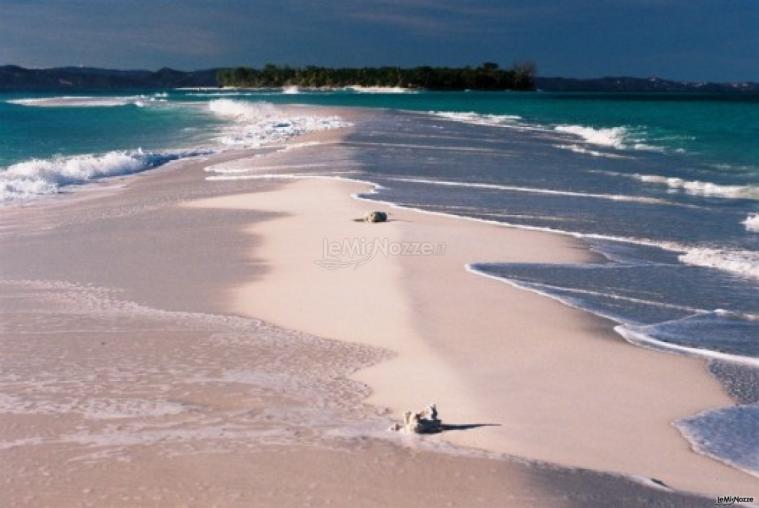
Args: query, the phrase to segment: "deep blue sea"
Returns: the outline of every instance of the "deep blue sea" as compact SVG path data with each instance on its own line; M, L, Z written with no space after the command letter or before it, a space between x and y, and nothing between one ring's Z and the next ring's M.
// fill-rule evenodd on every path
M289 103L382 108L385 112L347 140L363 148L357 152L361 170L353 176L379 184L371 198L422 209L520 227L551 231L579 238L598 254L598 262L583 265L481 264L474 261L467 269L549 296L615 321L621 337L638 345L676 353L699 355L710 359L710 368L740 405L700 414L676 423L698 450L759 475L759 238L759 95L423 92L411 93L179 90L135 91L117 96L95 92L73 97L26 93L0 95L0 204L27 202L68 191L93 180L148 170L174 159L231 148L277 144L296 134L344 125L340 118L314 118L305 113L282 115L275 105Z

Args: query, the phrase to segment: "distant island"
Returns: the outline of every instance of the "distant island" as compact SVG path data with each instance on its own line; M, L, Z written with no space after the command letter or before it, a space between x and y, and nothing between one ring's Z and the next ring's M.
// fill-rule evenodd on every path
M537 90L549 92L620 92L643 93L759 93L759 82L722 83L677 81L658 78L612 77L585 79L554 77L536 77L533 64L520 64L504 70L494 63L486 63L478 67L425 67L405 68L395 67L331 68L310 66L302 68L270 65L257 69L248 67L218 68L194 71L183 71L167 68L156 71L140 70L118 70L83 67L67 67L43 69L30 69L13 65L0 66L0 91L27 90L52 91L61 90L156 89L217 87L256 87L276 88L287 86L318 88L355 86L372 87L394 87L436 90Z
M220 69L217 73L217 79L220 86L255 88L273 88L287 86L295 86L307 88L335 88L351 86L400 88L438 90L510 90L531 91L535 89L535 66L531 64L517 64L508 69L501 69L497 63L485 63L478 67L434 67L424 66L411 68L391 67L331 68L311 66L299 68L284 66L267 65L261 69L242 67L231 69Z

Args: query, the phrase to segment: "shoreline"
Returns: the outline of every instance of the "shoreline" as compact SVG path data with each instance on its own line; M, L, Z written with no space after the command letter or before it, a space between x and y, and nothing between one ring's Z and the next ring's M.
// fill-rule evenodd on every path
M443 471L467 471L503 470L514 480L497 474L482 496L504 496L504 490L532 492L530 502L553 506L551 499L540 498L541 482L534 478L550 478L540 463L565 464L572 480L557 481L553 488L583 489L583 473L572 472L574 467L626 475L604 486L617 494L636 492L630 482L645 485L645 496L656 496L656 484L639 477L656 478L674 489L713 494L747 485L746 475L690 451L675 429L645 428L636 438L646 441L650 429L666 446L652 448L695 460L701 476L682 479L682 473L693 474L690 461L650 466L640 457L616 468L614 454L580 464L566 458L576 456L571 449L553 453L556 443L581 447L572 438L584 439L596 429L605 446L622 437L629 441L614 451L633 449L641 443L615 429L583 428L584 421L566 421L566 428L549 428L559 415L570 417L550 405L558 401L594 406L582 397L594 388L594 381L566 371L565 356L576 359L601 347L609 359L624 360L626 374L664 375L672 366L689 378L680 382L690 388L688 407L729 401L699 360L645 351L612 334L608 323L544 298L473 276L461 261L472 255L465 240L482 242L476 261L515 259L580 262L590 260L593 255L576 240L538 232L523 231L398 209L387 224L369 225L352 221L369 209L369 204L350 198L365 189L364 185L327 179L280 182L217 182L210 188L205 167L222 161L212 158L207 161L184 161L124 180L124 185L105 194L129 201L145 190L160 196L166 186L185 180L187 188L166 205L172 217L194 216L188 238L179 243L170 235L155 254L188 249L175 271L158 279L176 286L150 293L150 272L125 286L123 280L103 278L103 284L129 288L127 293L160 308L187 310L212 309L225 315L250 316L292 329L343 343L395 351L395 355L349 376L373 388L373 394L362 402L391 409L393 417L438 401L444 422L465 425L500 423L423 438L425 443L446 442L529 460L524 472L508 459L497 465L487 462L470 470L465 459L423 455ZM355 269L329 271L315 264L323 252L323 240L366 236L368 231L399 244L418 242L447 245L443 256L376 257ZM516 336L500 337L499 327L504 321L528 330L536 320L524 316L536 313L544 319L538 337L548 342L538 349ZM84 208L98 212L106 203L104 196L92 195L78 203L64 199L49 205L63 213ZM258 158L243 153L229 159L252 166L272 160L289 161L287 152ZM404 444L399 451L382 452L394 462L416 446L413 437L400 436ZM402 492L411 497L417 488L445 489L445 482L427 480L429 484L410 483ZM306 139L335 137L337 144L305 148L320 153L339 145L340 132L311 134ZM568 328L578 352L556 340L553 331ZM545 389L565 375L576 383L557 394ZM388 478L398 478L383 468L367 472L389 489ZM525 365L491 360L506 359L515 351L529 360ZM542 432L557 433L557 441L534 442L531 437ZM213 268L215 256L235 257L234 265ZM223 235L214 232L216 215L230 220ZM320 456L302 474L320 476ZM485 327L477 328L460 316L479 315ZM625 391L605 394L613 410ZM500 391L507 389L525 394L508 401ZM183 288L202 293L195 298L179 297ZM517 309L507 316L498 305L505 301ZM244 467L247 461L234 459L226 469ZM121 255L132 264L141 258L127 252ZM669 466L681 470L675 475L658 473ZM339 462L331 462L336 471L351 475ZM287 460L273 474L288 474ZM462 345L460 336L480 336ZM633 367L627 366L628 354L638 359ZM641 359L660 357L652 366ZM161 225L152 216L143 223ZM532 411L535 420L519 419ZM444 287L440 287L441 274L448 275ZM130 228L129 219L114 218ZM194 270L189 282L177 284ZM474 369L475 363L484 361L485 368ZM413 470L404 473L419 480ZM305 141L301 136L287 144ZM709 478L709 471L723 478ZM96 266L93 273L108 269ZM603 417L590 411L588 417ZM196 236L204 242L189 241Z
M424 338L440 334L437 323L443 316L427 320L434 333L401 309L377 301L399 301L408 289L398 285L389 290L382 287L382 282L398 278L398 266L384 266L382 272L364 275L360 270L369 271L374 267L363 266L349 274L358 279L352 289L371 288L375 292L369 309L360 307L336 286L325 291L334 272L321 274L313 263L319 252L312 249L307 258L286 254L289 247L301 252L309 249L302 243L293 243L294 231L305 232L304 217L317 215L317 208L295 209L283 203L308 203L310 196L319 196L319 208L323 209L326 195L333 202L342 194L346 213L338 216L347 222L337 230L324 224L331 214L319 215L321 234L338 238L348 237L361 226L346 223L366 208L348 197L361 187L355 184L306 179L288 184L268 197L256 196L254 205L246 205L254 197L241 195L198 203L202 207L252 207L282 213L284 217L248 231L264 238L258 255L270 260L271 267L266 279L243 287L233 293L237 311L246 315L255 315L273 323L331 338L354 341L401 351L399 357L359 372L356 377L374 389L369 402L391 408L396 415L438 401L443 418L467 422L488 421L488 416L518 413L535 414L534 401L521 401L509 411L502 407L488 413L484 408L494 403L495 395L460 394L445 404L424 385L445 386L446 398L458 386L466 386L475 373L458 363L454 369L449 365L454 356L467 354L459 348L441 359L436 344L425 343ZM631 345L615 334L606 322L543 297L522 295L517 289L518 300L535 300L524 311L532 307L567 317L573 315L568 324L558 317L559 329L579 327L582 340L592 341L591 347L571 356L575 360L596 355L603 344L611 350L606 360L615 359L615 368L626 370L627 382L616 381L614 393L604 393L606 403L597 404L597 395L589 390L596 381L577 374L574 382L586 387L584 394L567 389L563 396L592 399L579 402L588 414L561 431L557 427L551 432L561 437L530 446L530 436L544 421L571 418L572 407L565 408L565 413L554 413L558 409L543 407L540 417L523 422L512 435L498 436L497 429L479 429L445 437L456 444L561 464L658 479L676 489L711 494L729 488L748 487L754 480L744 473L691 451L688 443L671 424L675 420L707 409L733 404L717 382L709 376L702 360L683 356L665 355ZM614 441L624 434L629 441L610 456L596 447L590 455L579 445L574 452L555 452L555 447L591 434L593 442L606 434L602 447L614 446ZM641 395L651 396L665 381L677 395L652 406ZM378 334L363 330L361 326L373 327L379 325L369 317L375 312L392 320L397 313L402 316L392 329L385 323ZM636 409L627 409L623 418L603 418L603 413L616 411L612 403L619 396ZM431 293L427 290L412 289L412 298L398 307L420 308ZM402 223L427 222L426 226L444 227L435 221L400 212L395 219ZM659 379L638 391L633 385L641 371ZM399 257L400 270L423 270L419 260ZM488 292L497 301L504 299L504 284L498 284ZM322 305L305 297L293 299L296 289L303 295L318 291ZM455 287L484 286L493 283L477 276L478 281L467 281ZM523 388L542 396L550 395L549 383L543 392L529 383ZM656 455L645 458L646 451L633 452L645 442ZM679 472L667 472L666 460L678 464ZM651 419L634 415L647 410L657 414ZM403 394L409 386L428 395ZM413 346L396 336L416 337ZM630 355L639 358L634 368L625 367L631 360ZM483 389L498 376L481 382L479 390ZM637 454L634 460L621 459L625 453ZM349 279L339 274L341 284L352 284ZM678 400L689 392L694 395L686 402ZM587 258L582 254L567 261L581 261ZM292 308L308 315L292 316ZM268 242L280 242L279 247L267 247ZM640 425L644 430L636 435L633 429ZM617 427L612 431L602 428L607 424ZM372 263L382 264L386 259L373 259ZM466 273L462 263L458 279ZM393 336L397 338L384 340L378 336ZM488 343L478 342L479 347L488 348ZM542 354L551 355L552 351L543 349ZM318 220L311 217L310 228ZM463 313L456 313L456 319L462 319ZM456 347L450 341L445 348ZM448 306L442 313L453 312ZM420 230L410 235L424 235ZM552 361L552 368L562 369ZM637 401L630 396L638 392ZM420 339L417 328L423 329ZM479 399L475 408L472 399ZM607 457L599 460L594 454ZM604 423L592 423L600 418ZM392 222L378 227L392 226ZM434 273L428 279L439 277Z
M723 474L732 478L738 484L750 485L753 475L733 465L727 464L707 454L696 451L694 447L674 424L677 420L720 407L730 407L734 402L722 389L718 381L708 373L704 356L664 350L647 345L634 343L617 330L618 322L605 317L596 315L587 310L571 306L554 298L562 306L582 315L588 321L598 323L591 328L626 347L644 351L643 356L649 355L665 365L669 360L663 358L668 356L672 358L671 366L690 364L693 382L682 385L684 390L688 385L701 387L697 391L709 395L696 397L684 411L669 410L670 417L664 420L668 427L663 432L670 434L672 441L672 451L686 449L681 458L683 467L689 454L699 458L693 460L700 463L707 472L710 468L713 472L704 474ZM498 227L560 238L567 243L577 245L583 250L583 255L563 262L590 262L599 256L587 248L581 241L572 235L553 234L549 231L537 231L530 227L508 228L505 224L432 211L428 211L362 197L376 193L378 183L337 176L309 175L292 176L284 175L268 175L274 178L290 178L294 180L287 185L299 184L298 179L311 180L344 186L344 194L359 202L389 206L401 213L419 214L433 218L430 222L439 217L457 222L491 225ZM383 383L371 374L363 373L356 377L371 386L375 392L369 400L378 400L380 405L391 407L398 416L402 411L422 406L424 401L411 399L401 403L398 398L378 396L375 389ZM252 307L240 303L240 299L246 299L246 290L240 290L236 298L237 304L236 308L245 314L253 313L283 325L294 326L293 321L286 322L281 318L280 309ZM296 328L340 339L342 331L326 325L298 322ZM703 479L681 478L675 482L684 481L676 488L703 493L715 493L705 489ZM588 464L556 459L557 455L550 453L536 456L531 453L517 453L515 455L552 462L556 462L569 466L581 466L588 467ZM622 469L615 469L613 463L593 464L591 459L591 468L603 471L610 471L636 476L638 472ZM299 196L292 201L302 202L305 194L323 195L327 191L322 187L310 192L292 191ZM477 440L471 441L464 438L457 441L466 446L480 447L481 443ZM483 446L487 449L513 454L512 447L503 448ZM516 291L526 291L538 295L538 299L546 299L546 295L519 287ZM278 206L272 202L258 200L262 206ZM471 258L470 262L487 262L488 260L479 257ZM385 390L389 393L399 390L400 386L391 386ZM307 212L299 211L301 215L312 214L316 211L312 209ZM470 270L468 262L461 265L463 269ZM288 214L293 213L297 216L298 212L288 209ZM283 254L280 252L270 257L276 258ZM293 198L283 197L281 201L288 201ZM366 370L381 369L379 365ZM526 261L539 262L533 257ZM492 260L505 262L501 257ZM377 343L383 347L387 347L387 343ZM654 452L660 448L654 447L649 451ZM500 283L508 282L494 277ZM651 478L663 476L651 474ZM231 206L230 201L222 206ZM350 336L355 340L354 334L345 334ZM256 178L255 172L249 176ZM686 476L692 476L692 472L688 472ZM674 355L661 355L674 352ZM372 284L360 284L368 287ZM634 374L630 381L634 382ZM337 319L336 314L331 317ZM664 367L665 371L671 367ZM670 400L673 405L676 401Z

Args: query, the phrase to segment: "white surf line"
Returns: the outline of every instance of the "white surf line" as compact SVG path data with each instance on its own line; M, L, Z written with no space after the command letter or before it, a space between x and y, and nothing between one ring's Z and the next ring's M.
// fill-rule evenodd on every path
M245 175L244 179L318 179L342 181L363 184L371 187L368 192L351 194L351 198L360 201L383 204L391 208L409 210L418 213L489 224L496 226L558 234L579 239L589 238L650 246L676 252L683 252L682 250L666 247L653 241L619 238L595 234L585 234L534 226L522 225L426 210L414 207L400 205L392 202L367 198L359 194L372 195L385 188L377 183L365 180L335 175L291 174L267 174L265 175ZM519 289L529 291L552 299L577 310L607 319L619 324L612 329L630 344L660 352L667 352L709 360L715 359L759 368L759 358L753 358L671 344L651 338L644 334L630 330L617 318L587 309L554 295L533 288L525 287L512 280L495 276L478 271L472 267L473 263L465 264L465 270L478 276L490 278L502 283L508 284ZM216 177L206 177L207 180Z
M572 293L583 294L602 297L606 298L634 303L678 310L691 313L695 315L713 313L714 311L675 304L671 304L663 302L659 302L632 297L625 296L584 289L557 286L549 284L533 282L526 282L523 284L528 284L539 287ZM582 267L593 268L593 264L581 264ZM543 264L546 267L551 265ZM474 266L473 270L478 271Z
M703 441L698 435L688 428L688 424L684 420L692 420L719 412L736 408L757 406L755 404L739 404L729 407L722 407L714 409L707 409L692 416L683 418L671 423L690 444L692 451L720 462L744 472L752 476L759 478L759 471L747 468L746 466L735 462L728 457L718 455L710 451L703 445ZM741 506L748 506L759 507L759 504L753 503L741 503Z
M366 180L333 175L301 174L263 174L259 175L244 175L239 178L244 179L264 179L271 178L294 179L306 178L321 179L331 179L368 185L370 189L364 192L351 194L351 197L357 200L386 205L391 208L408 210L424 214L477 222L496 226L549 233L572 237L580 240L589 239L626 243L658 248L672 252L681 253L687 252L688 248L669 242L659 242L652 240L627 237L619 237L594 233L583 233L563 230L540 226L533 226L460 215L445 212L433 211L411 206L398 204L394 202L363 197L362 195L373 195L378 193L377 191L386 187L374 182ZM205 177L208 181L224 177Z
M627 342L634 346L643 347L655 352L665 352L707 360L717 359L759 368L759 359L668 344L649 337L644 334L637 334L645 338L631 336L634 332L625 328L623 323L611 328ZM464 216L441 212L436 212L413 207L400 205L392 202L367 198L353 192L350 197L358 201L384 204L392 208L409 210L415 212L461 220L469 220L504 227L545 232L571 236L579 239L592 238L631 243L642 243L631 239L607 237L603 235L583 234L533 226L523 226L497 221ZM374 182L360 179L338 176L306 174L271 174L267 175L246 175L251 178L296 179L319 179L343 181L367 185L371 188L362 194L368 195L375 194L385 187ZM530 288L523 287L510 280L480 272L472 268L472 264L466 264L465 269L475 275L488 278L550 298L560 303L585 313L593 314L617 323L621 323L617 319L578 306L553 295ZM627 479L648 485L653 484L658 488L658 484L645 477L607 472L605 474ZM670 250L654 242L648 242L642 244ZM506 457L513 460L515 456L504 454L495 454L501 457ZM543 463L530 459L521 459L536 463ZM666 486L660 486L666 490L673 490ZM683 436L689 443L693 441Z
M394 177L388 177L389 180L413 183L422 183L432 185L471 188L478 188L519 192L578 197L585 197L608 200L667 205L676 206L689 206L679 204L656 198L651 198L643 196L631 196L611 194L593 193L588 193L572 191L566 191L528 187L512 186L497 184L466 182L447 181L423 179Z
M468 220L503 227L507 227L531 231L538 231L569 236L581 240L598 240L632 244L658 248L670 252L680 254L678 260L685 265L692 266L701 266L681 260L685 255L693 250L693 248L669 241L657 241L644 238L622 237L593 233L583 233L558 229L542 226L533 226L452 214L444 212L432 211L406 205L401 205L388 201L368 198L358 194L351 194L354 199L382 204L391 208L411 210L415 212L463 220ZM249 179L260 178L320 178L327 179L331 178L344 181L350 181L368 185L371 189L359 194L368 195L377 194L379 189L385 188L374 182L346 177L338 176L303 174L297 175L275 174L266 175L250 175ZM756 278L752 275L716 266L705 266L709 268L733 274L738 273L742 276L748 278ZM213 180L219 177L206 177L206 180ZM352 174L352 171L344 174Z
M641 332L637 332L626 327L624 323L617 318L598 311L590 310L561 297L532 287L525 286L514 280L485 273L478 270L471 264L466 264L465 270L475 275L491 279L509 285L518 289L529 291L552 299L572 308L618 323L613 330L630 344L661 352L668 352L710 360L720 360L759 368L759 358L755 358L672 344L655 339Z
M745 365L755 368L759 368L759 358L755 358L685 346L665 342L651 337L644 333L629 329L623 323L614 328L615 331L629 342L644 347L648 346L650 349L659 350L665 350L690 356L696 356L711 360L718 360Z
M559 144L555 145L552 145L556 148L564 150L568 150L580 154L589 155L595 157L600 157L614 159L634 159L634 157L617 154L606 152L602 152L583 147L579 145L575 144Z

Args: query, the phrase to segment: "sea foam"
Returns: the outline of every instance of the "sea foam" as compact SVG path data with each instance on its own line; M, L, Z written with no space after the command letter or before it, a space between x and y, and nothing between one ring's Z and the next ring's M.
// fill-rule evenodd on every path
M496 126L512 126L522 118L517 115L482 114L473 112L460 112L438 111L429 111L428 113L439 117L451 120L475 125Z
M721 197L751 199L759 199L759 186L749 185L726 185L703 181L695 180L687 180L675 177L669 177L657 175L635 174L630 176L643 182L664 185L674 190L681 190L689 194L700 195L710 197Z
M417 93L417 91L412 89L400 87L374 87L354 85L345 87L345 90L347 90L359 93L367 93L388 94L411 93Z
M625 148L625 138L627 131L624 127L596 128L578 125L559 125L553 128L558 132L571 134L581 138L588 143L621 149Z
M597 128L581 125L557 125L553 126L530 122L526 122L521 116L505 114L484 114L471 112L429 111L428 113L439 117L474 125L507 127L516 130L569 135L571 143L561 143L553 146L557 148L598 157L619 158L625 158L618 154L593 150L577 144L578 138L580 142L590 145L618 150L625 150L664 151L663 148L645 143L643 135L637 130L622 126L603 128Z
M282 143L291 138L305 133L346 127L351 125L337 116L316 116L291 114L269 103L241 101L228 99L217 99L209 102L210 111L222 118L234 121L231 125L226 127L223 134L217 140L226 146L247 147L252 148Z
M156 103L167 102L168 93L162 92L149 95L125 96L68 96L35 98L15 99L6 101L7 103L31 107L115 107L131 105L142 107L150 103Z
M752 232L759 232L759 212L748 215L742 223L747 231Z
M614 153L602 152L597 150L593 150L577 144L559 144L557 145L553 145L557 148L570 151L581 154L588 155L595 157L602 157L614 159L624 159L628 157Z
M171 161L187 157L208 154L209 150L182 150L159 152L149 152L139 149L128 151L113 151L102 154L91 154L45 159L32 159L9 166L0 172L0 203L56 193L64 186L82 184L102 178L131 174L151 169Z
M583 125L558 125L553 127L554 131L570 135L581 138L584 142L589 144L621 150L639 150L646 151L663 152L664 148L645 143L645 137L639 129L621 126L609 127L601 127L597 128Z
M696 247L687 250L678 257L679 261L691 265L712 268L734 273L746 277L759 279L759 252L744 250L733 250L713 248Z

